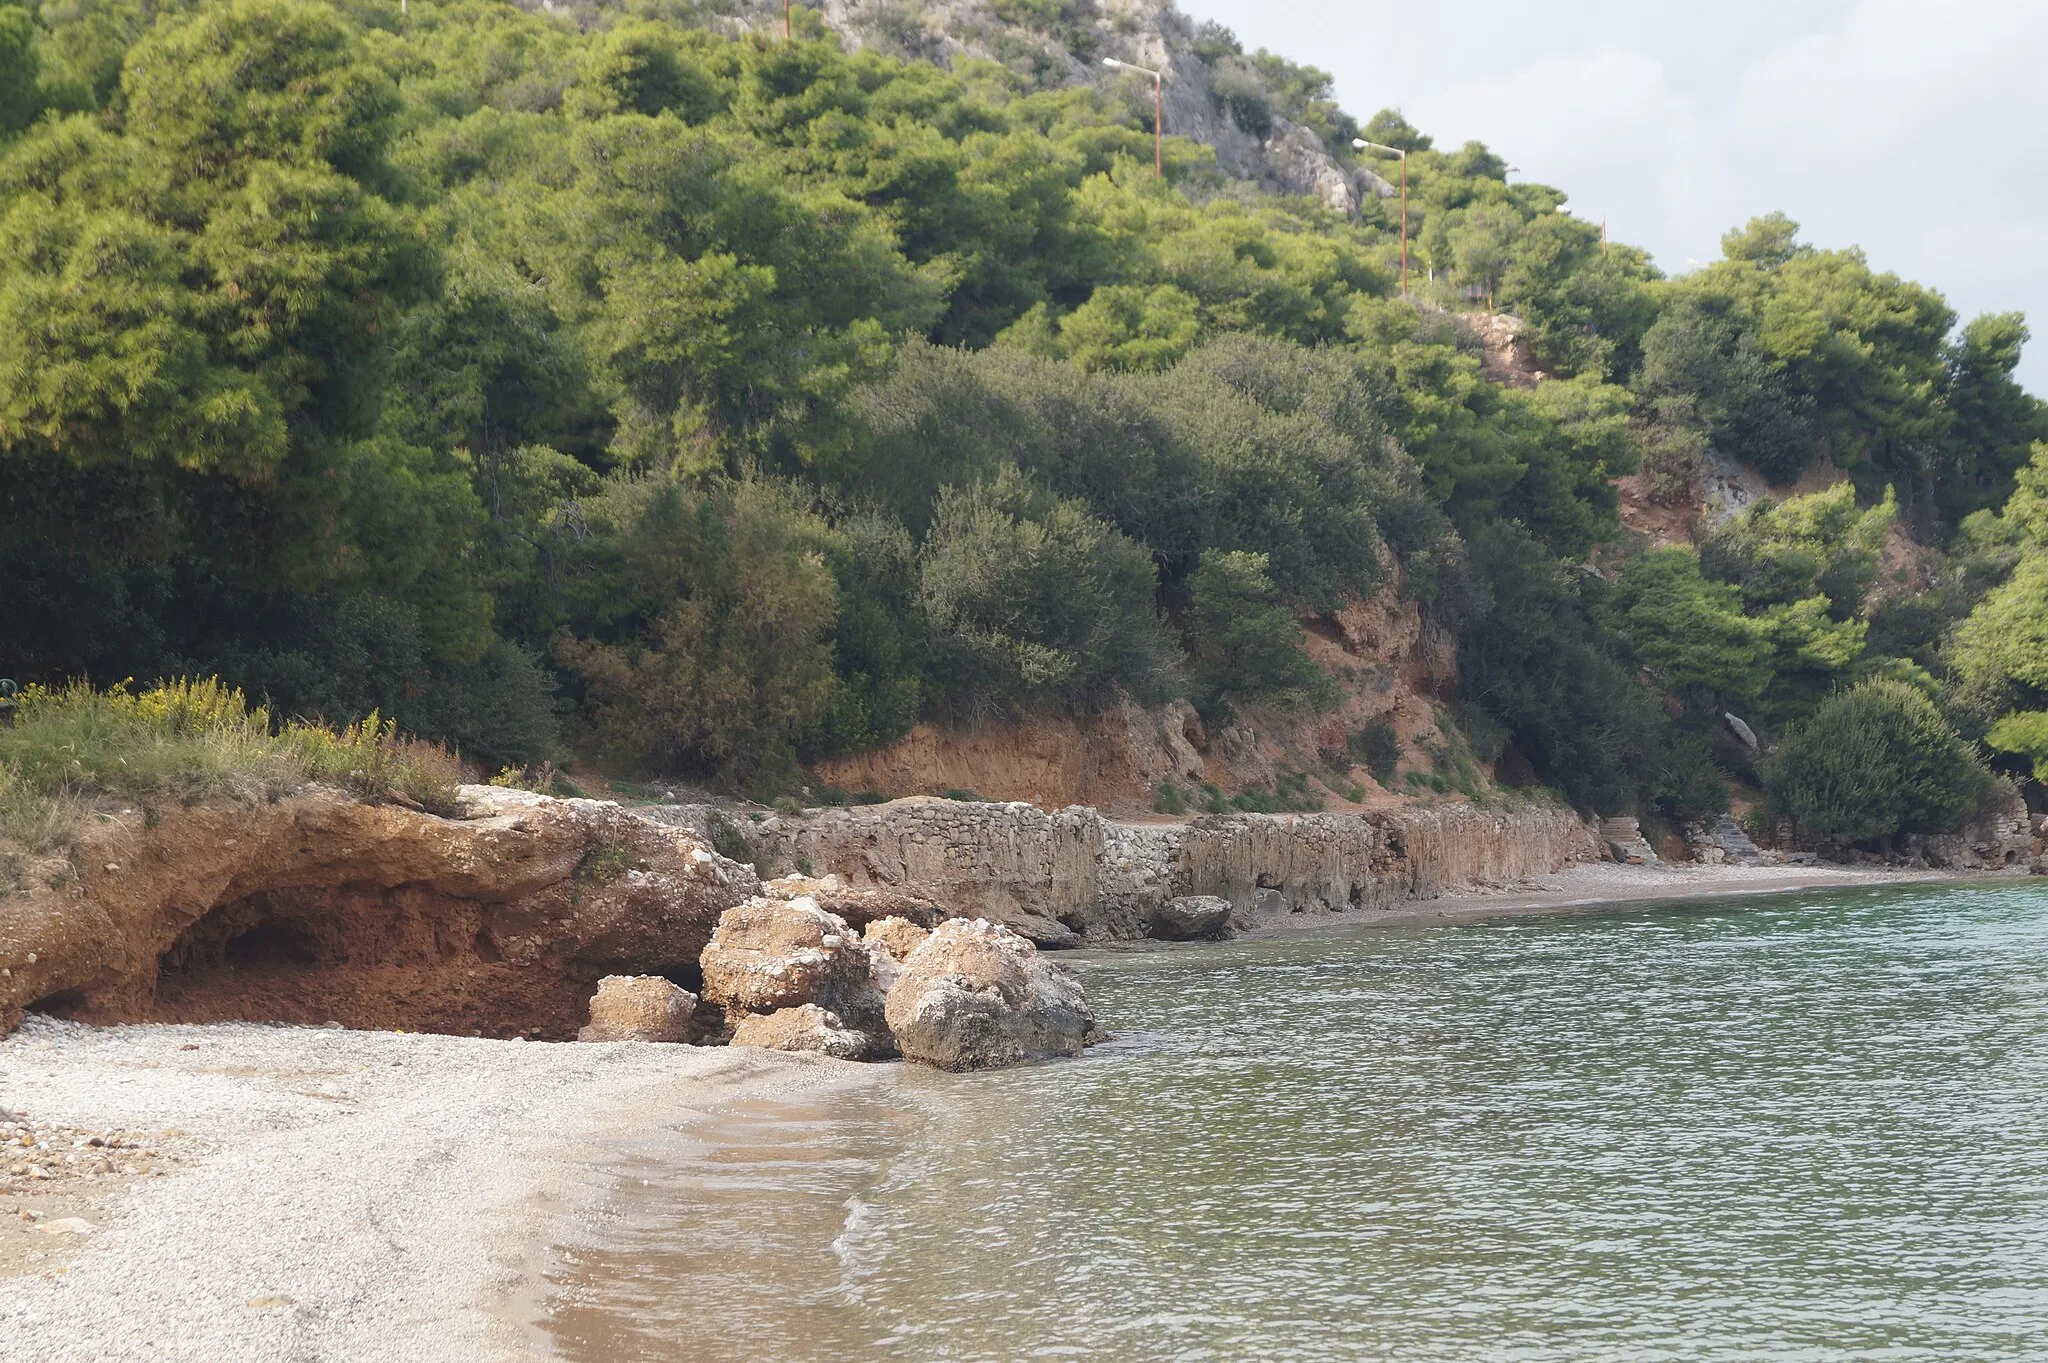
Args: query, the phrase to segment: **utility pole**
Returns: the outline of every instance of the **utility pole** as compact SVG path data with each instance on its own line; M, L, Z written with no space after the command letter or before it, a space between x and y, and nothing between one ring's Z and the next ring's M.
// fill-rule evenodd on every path
M1373 142L1360 138L1354 138L1353 145L1356 150L1376 149L1392 153L1400 158L1400 230L1401 252L1401 292L1404 299L1408 294L1408 212L1407 208L1408 152L1403 149Z
M1152 76L1155 82L1155 175L1163 179L1163 77L1161 72L1111 58L1105 58L1103 64L1114 69L1135 71Z

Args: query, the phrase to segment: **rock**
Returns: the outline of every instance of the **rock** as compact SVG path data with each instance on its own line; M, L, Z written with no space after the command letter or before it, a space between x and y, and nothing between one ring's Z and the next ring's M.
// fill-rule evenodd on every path
M878 944L897 962L905 961L930 935L929 930L901 917L892 916L872 921L863 930L863 940Z
M1658 856L1641 834L1639 820L1632 817L1608 817L1599 821L1599 836L1613 860L1629 865L1659 864Z
M575 1037L603 975L691 970L720 913L759 888L753 870L717 855L694 833L645 821L612 802L558 799L494 786L462 786L453 818L365 802L319 786L272 803L169 805L155 816L109 815L92 823L76 854L87 874L61 889L36 880L0 900L0 1032L10 1031L25 1008L59 998L66 1016L93 1023L261 1021L566 1040ZM108 860L123 867L118 876L100 872Z
M900 918L927 929L948 915L937 902L928 897L888 887L849 887L835 874L812 878L791 873L762 883L762 896L783 899L808 898L857 929L884 918Z
M686 1041L698 999L696 995L659 976L612 976L603 977L590 1004L590 1023L579 1031L578 1040L585 1042L641 1041L674 1043Z
M743 1018L734 1030L731 1045L791 1052L812 1051L845 1060L887 1059L894 1051L893 1046L882 1046L875 1035L846 1028L837 1014L811 1003Z
M1723 814L1695 825L1687 834L1694 855L1704 864L1734 864L1754 866L1767 864L1762 853L1730 815Z
M91 1234L95 1228L92 1224L78 1217L67 1217L41 1222L37 1228L48 1234L63 1234L86 1235Z
M1229 900L1213 895L1179 896L1166 901L1154 909L1148 924L1152 936L1167 940L1192 940L1215 937L1226 934L1229 928L1232 906Z
M887 1022L905 1059L952 1071L986 1069L1078 1053L1101 1036L1077 978L1043 958L1024 937L984 919L954 919L942 924L910 956L887 1000Z
M705 1002L721 1010L729 1023L737 1024L743 1017L813 1004L837 1015L852 1030L879 1035L883 1030L883 995L875 982L870 948L841 918L820 908L814 899L802 896L789 900L755 897L725 912L701 956Z
M1261 887L1254 890L1253 895L1254 913L1259 916L1272 917L1283 915L1290 911L1287 897L1281 890L1269 887Z

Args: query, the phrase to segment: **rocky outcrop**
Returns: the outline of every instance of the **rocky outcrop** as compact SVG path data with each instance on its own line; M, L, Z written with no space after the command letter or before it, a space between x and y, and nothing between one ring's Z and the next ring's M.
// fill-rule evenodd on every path
M769 819L752 832L758 867L778 874L800 863L829 869L851 884L908 891L944 906L951 915L985 917L1005 925L1039 945L1057 948L1079 944L1080 934L1068 919L1084 918L1096 899L1098 870L1103 844L1103 821L1090 809L1064 809L1053 814L1024 803L997 804L914 797L887 804Z
M1162 0L1056 7L1057 15L977 0L920 0L913 10L861 0L825 0L804 8L816 14L847 43L946 66L967 58L994 62L1043 85L1094 85L1128 96L1150 120L1152 86L1149 79L1105 69L1101 57L1110 56L1163 72L1164 131L1211 147L1223 172L1281 194L1313 196L1333 211L1354 215L1366 195L1393 195L1395 187L1365 168L1341 161L1316 133L1280 115L1270 94L1263 96L1265 119L1242 125L1223 92L1263 86L1255 65L1239 54L1207 60L1195 51L1196 21ZM785 10L773 0L742 0L722 8L724 26L780 33ZM520 0L529 9L559 10L558 0Z
M864 1060L886 1058L877 1049L875 1036L846 1027L837 1014L812 1003L743 1017L734 1030L730 1045L793 1052L813 1052L845 1060Z
M720 1011L729 1026L737 1027L749 1014L767 1014L812 1004L836 1016L837 1024L870 1038L868 1049L881 1054L889 1050L883 1018L883 995L875 979L870 948L846 922L805 896L787 900L757 896L725 912L701 956L704 1004Z
M660 976L612 976L603 977L590 1003L590 1022L577 1033L579 1042L635 1041L677 1043L687 1041L698 997Z
M1229 932L1234 907L1229 900L1213 895L1187 895L1165 900L1154 908L1146 920L1150 935L1165 940L1187 941L1221 937Z
M695 834L640 819L607 802L553 799L514 790L465 785L457 818L442 818L318 789L253 808L199 807L110 816L75 852L76 879L0 897L0 1033L11 1029L28 1006L93 1022L260 1020L571 1039L585 1020L588 1001L605 975L658 974L689 978L721 912L759 889L753 869L718 856Z
M912 953L888 997L887 1022L905 1058L945 1070L960 1071L1000 1067L1041 1059L1076 1055L1100 1035L1080 984L1072 975L1044 958L1022 937L986 920L955 919L942 924Z
M766 820L753 833L762 868L774 873L800 858L853 884L873 883L928 897L957 915L987 917L1047 946L1148 936L1163 906L1178 897L1207 895L1227 900L1237 921L1249 923L1278 915L1382 911L1403 900L1434 897L1447 887L1511 883L1601 855L1593 835L1570 811L1543 807L1496 813L1465 805L1311 815L1214 815L1183 823L1129 823L1110 820L1083 806L1050 813L1025 805L974 804L924 799Z

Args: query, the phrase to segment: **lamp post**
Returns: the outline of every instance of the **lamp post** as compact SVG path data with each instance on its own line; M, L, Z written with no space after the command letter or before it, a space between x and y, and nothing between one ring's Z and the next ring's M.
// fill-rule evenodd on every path
M1114 69L1134 71L1153 76L1155 83L1155 174L1163 179L1163 77L1161 72L1112 58L1104 58L1104 66Z
M1363 150L1370 148L1390 152L1400 157L1401 293L1406 298L1408 291L1408 259L1407 170L1408 152L1403 149L1373 142L1360 138L1353 138L1354 149Z

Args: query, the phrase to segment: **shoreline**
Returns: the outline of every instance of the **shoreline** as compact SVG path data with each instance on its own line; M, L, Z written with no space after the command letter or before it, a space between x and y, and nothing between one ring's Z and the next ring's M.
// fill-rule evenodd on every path
M143 1181L73 1180L62 1210L92 1227L76 1234L44 1231L20 1216L55 1193L8 1178L0 1220L0 1359L211 1360L449 1358L523 1361L551 1356L539 1319L547 1255L610 1190L613 1142L763 1096L818 1092L878 1080L884 1071L807 1056L725 1048L508 1041L251 1024L157 1025L105 1028L34 1018L0 1046L0 1107L26 1111L37 1124L174 1130L178 1173Z
M527 1042L240 1023L99 1028L34 1016L0 1047L0 1109L22 1110L40 1127L146 1132L161 1173L24 1183L0 1160L0 1359L385 1359L401 1341L408 1356L518 1361L556 1356L545 1322L556 1287L548 1271L558 1251L575 1247L618 1190L622 1151L658 1132L683 1136L755 1103L821 1098L885 1082L894 1068L735 1048ZM1637 867L1586 863L1514 885L1463 889L1373 915L1320 915L1258 927L1253 937L1410 926L1827 889L1984 880L1982 875L1807 867ZM88 1223L85 1233L53 1233L21 1218L30 1208Z

